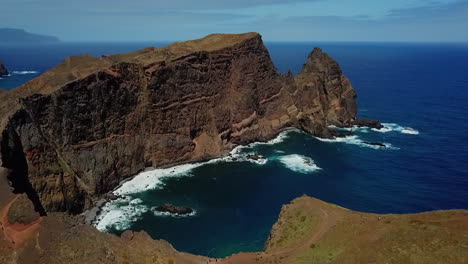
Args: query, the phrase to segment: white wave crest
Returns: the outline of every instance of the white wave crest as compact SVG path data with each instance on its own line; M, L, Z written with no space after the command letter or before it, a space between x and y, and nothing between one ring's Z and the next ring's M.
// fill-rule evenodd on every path
M287 137L288 139L289 135L290 132L294 132L303 133L301 130L294 128L289 128L279 133L276 137L271 140L264 142L255 142L244 146L240 146L240 148L250 148L261 145L274 145L283 142Z
M192 170L203 165L221 162L245 162L243 161L254 163L259 165L263 165L267 163L268 159L264 157L257 157L253 158L254 153L244 153L243 151L258 145L273 145L284 141L287 137L289 132L298 130L291 129L280 133L276 138L266 142L258 142L243 146L239 146L233 149L230 154L224 157L210 160L205 162L191 163L184 164L168 168L155 169L142 172L137 175L132 179L121 184L113 193L120 195L125 195L142 192L148 190L157 188L162 186L162 182L161 179L167 177L176 177L189 176Z
M12 71L12 74L20 75L33 74L37 74L40 72L36 71Z
M316 165L314 161L310 158L305 156L296 154L291 154L293 155L288 155L279 157L279 161L283 164L288 168L292 170L297 172L307 174L318 170L322 169Z
M130 201L128 197L124 197L107 203L101 208L100 213L96 217L93 224L98 230L103 231L107 231L111 228L122 231L127 229L130 227L131 223L141 218L142 214L148 212L149 208L143 205L137 199Z
M393 132L391 131L399 132L403 134L418 135L419 133L419 131L410 127L404 127L399 125L395 123L382 123L382 124L384 127L380 129L377 129L373 128L372 130L376 132L384 133Z
M157 188L162 185L161 179L165 177L175 177L186 176L190 174L193 169L203 165L203 163L194 163L190 164L184 164L169 168L157 169L142 172L137 175L132 179L121 184L119 188L114 191L114 194L125 195L142 192L148 190Z
M195 216L196 215L196 211L194 210L189 214L174 214L176 213L163 212L157 211L155 207L154 207L150 210L152 210L154 215L156 216L163 217L172 217L179 218Z
M386 146L383 146L375 145L367 143L361 139L356 135L352 135L352 136L339 137L331 138L324 138L314 137L317 139L324 142L335 143L342 143L361 146L362 147L366 147L376 149L387 149L396 150L400 149L391 145L393 144L387 143L380 143Z

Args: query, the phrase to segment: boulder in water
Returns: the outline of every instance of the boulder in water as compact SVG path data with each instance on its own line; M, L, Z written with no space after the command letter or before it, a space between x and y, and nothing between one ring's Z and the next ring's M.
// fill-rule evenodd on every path
M173 214L183 215L187 215L193 213L193 209L187 207L177 206L170 204L165 204L156 208L156 211L163 212L167 212Z

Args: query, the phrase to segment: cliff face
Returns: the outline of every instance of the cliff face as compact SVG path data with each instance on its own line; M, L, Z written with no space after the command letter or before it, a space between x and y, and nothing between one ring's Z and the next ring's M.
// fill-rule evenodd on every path
M36 198L37 210L79 212L91 206L99 195L111 190L122 180L131 176L149 166L157 166L204 159L222 155L238 144L268 140L287 127L296 127L317 136L331 136L326 125L350 125L356 116L355 92L335 61L319 49L315 49L309 56L300 74L294 78L291 74L279 75L259 34L249 33L239 35L210 35L203 39L174 44L161 49L150 48L131 53L95 58L88 56L73 57L42 76L10 92L0 93L0 101L9 102L0 107L0 137L1 173L10 180L15 191Z
M0 61L0 76L5 76L9 74L8 70L7 69L1 60Z

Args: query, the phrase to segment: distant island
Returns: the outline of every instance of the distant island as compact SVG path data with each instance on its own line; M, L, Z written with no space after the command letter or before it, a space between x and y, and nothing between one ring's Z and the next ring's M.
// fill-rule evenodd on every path
M55 43L60 41L57 37L32 33L26 31L22 29L6 28L0 28L0 44L26 44L49 43Z

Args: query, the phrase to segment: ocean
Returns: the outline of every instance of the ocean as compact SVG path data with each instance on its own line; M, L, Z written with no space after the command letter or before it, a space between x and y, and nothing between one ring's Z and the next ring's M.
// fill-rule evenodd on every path
M143 172L115 191L128 197L107 204L95 225L101 230L119 234L127 229L147 231L153 238L168 240L177 250L215 257L222 257L242 251L261 251L283 205L304 194L354 210L376 213L414 213L444 209L468 209L468 44L384 43L266 43L275 64L280 72L292 71L298 73L313 47L318 46L337 60L358 93L359 116L379 120L387 127L379 132L369 129L354 129L344 132L349 136L336 140L321 140L294 130L282 133L278 138L269 142L236 149L233 154L237 160L227 158L214 160L205 163L187 164L171 168ZM67 56L88 53L96 56L130 51L149 46L160 47L168 43L67 43L31 46L0 46L0 57L13 74L0 80L0 88L9 90L35 77L57 64ZM156 213L152 210L165 202L194 208L196 213L185 217ZM255 162L246 158L247 153L257 153L266 158ZM366 145L363 141L381 142L389 147L383 148Z

